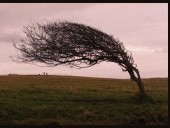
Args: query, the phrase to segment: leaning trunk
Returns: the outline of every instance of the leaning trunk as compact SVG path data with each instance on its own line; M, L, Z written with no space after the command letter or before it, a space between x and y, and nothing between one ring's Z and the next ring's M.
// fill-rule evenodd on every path
M144 86L139 73L138 69L132 66L130 66L132 67L128 69L128 71L130 75L131 79L137 83L139 89L139 93L144 94L146 93Z
M133 67L130 69L128 69L128 71L131 77L131 79L137 83L139 89L139 93L137 93L134 97L133 95L133 100L135 103L139 103L148 101L153 103L156 102L152 99L153 98L148 95L147 94L144 87L142 80L141 80L139 72L137 68Z
M142 93L146 93L145 90L143 83L139 77L137 80L138 81L136 81L139 88L139 92Z

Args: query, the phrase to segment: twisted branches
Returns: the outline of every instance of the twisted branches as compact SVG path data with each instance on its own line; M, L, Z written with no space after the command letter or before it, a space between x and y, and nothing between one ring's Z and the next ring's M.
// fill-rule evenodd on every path
M126 64L123 62L127 61L131 64L135 66L133 58L131 52L126 50L123 45L123 43L109 35L106 34L101 31L82 24L71 23L66 21L67 22L60 22L50 23L42 25L38 23L24 27L24 32L27 37L19 42L13 44L15 48L21 51L21 56L16 56L20 62L32 62L36 61L44 63L51 66L56 66L62 64L64 64L71 67L80 68L90 67L103 61L108 61L118 63L122 67L123 71L126 71Z
M48 66L52 66L65 65L70 67L79 68L87 68L104 61L117 63L122 69L123 71L127 71L129 74L131 79L137 83L139 87L139 92L145 93L145 90L136 64L134 64L134 60L130 51L126 50L122 42L112 36L105 33L92 27L87 26L83 24L79 24L65 21L66 22L56 22L44 24L39 24L39 23L31 25L24 27L23 33L27 36L19 42L14 43L14 47L20 51L20 55L16 56L15 61L20 62L29 63L33 62L34 63L38 62L46 64Z

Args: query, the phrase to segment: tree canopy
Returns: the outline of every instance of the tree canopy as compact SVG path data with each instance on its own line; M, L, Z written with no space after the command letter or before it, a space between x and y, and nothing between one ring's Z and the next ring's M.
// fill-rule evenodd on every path
M129 73L130 77L133 81L137 82L140 92L145 93L145 90L142 82L140 76L137 66L134 62L131 51L126 50L122 42L112 36L105 33L93 27L88 26L83 24L68 22L67 20L62 22L53 22L45 24L38 24L40 23L29 25L24 27L23 31L26 35L26 38L22 39L18 42L14 42L14 47L19 50L21 54L17 56L17 61L26 63L29 62L40 62L50 66L66 65L70 67L80 68L84 68L89 67L104 61L117 63L122 69L123 71L127 71Z

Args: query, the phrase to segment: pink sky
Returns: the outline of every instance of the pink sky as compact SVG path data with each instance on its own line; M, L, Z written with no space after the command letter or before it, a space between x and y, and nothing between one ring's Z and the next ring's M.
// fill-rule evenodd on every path
M144 78L157 77L168 77L168 3L99 3L90 3L82 4L70 3L72 4L64 3L52 3L54 4L46 3L35 3L29 4L21 3L23 4L15 3L16 4L8 3L0 3L0 48L0 75L12 73L23 74L41 74L44 72L51 74L61 75L84 76L96 77L115 78L129 78L128 72L122 72L121 68L117 64L113 63L109 63L103 62L99 64L89 68L79 70L62 66L55 67L51 68L43 67L39 67L35 65L25 64L21 64L13 62L9 57L10 56L16 55L16 52L12 45L12 40L16 41L23 36L22 30L23 26L28 24L32 22L57 21L67 20L73 22L82 23L99 29L108 34L112 34L116 38L123 42L126 49L132 52L135 63L137 64L142 77Z

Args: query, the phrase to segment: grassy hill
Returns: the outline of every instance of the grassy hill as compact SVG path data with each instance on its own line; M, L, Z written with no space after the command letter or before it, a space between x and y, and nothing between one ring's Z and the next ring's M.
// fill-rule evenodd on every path
M15 124L19 125L24 124L60 124L58 125L66 124L70 124L72 125L77 124L81 125L82 124L138 124L166 124L168 116L168 78L161 78L143 79L144 84L148 94L152 96L156 103L150 103L134 104L131 98L138 90L137 85L130 80L126 79L116 79L94 78L82 77L60 76L32 76L26 75L24 76L17 75L13 76L0 76L0 124Z

